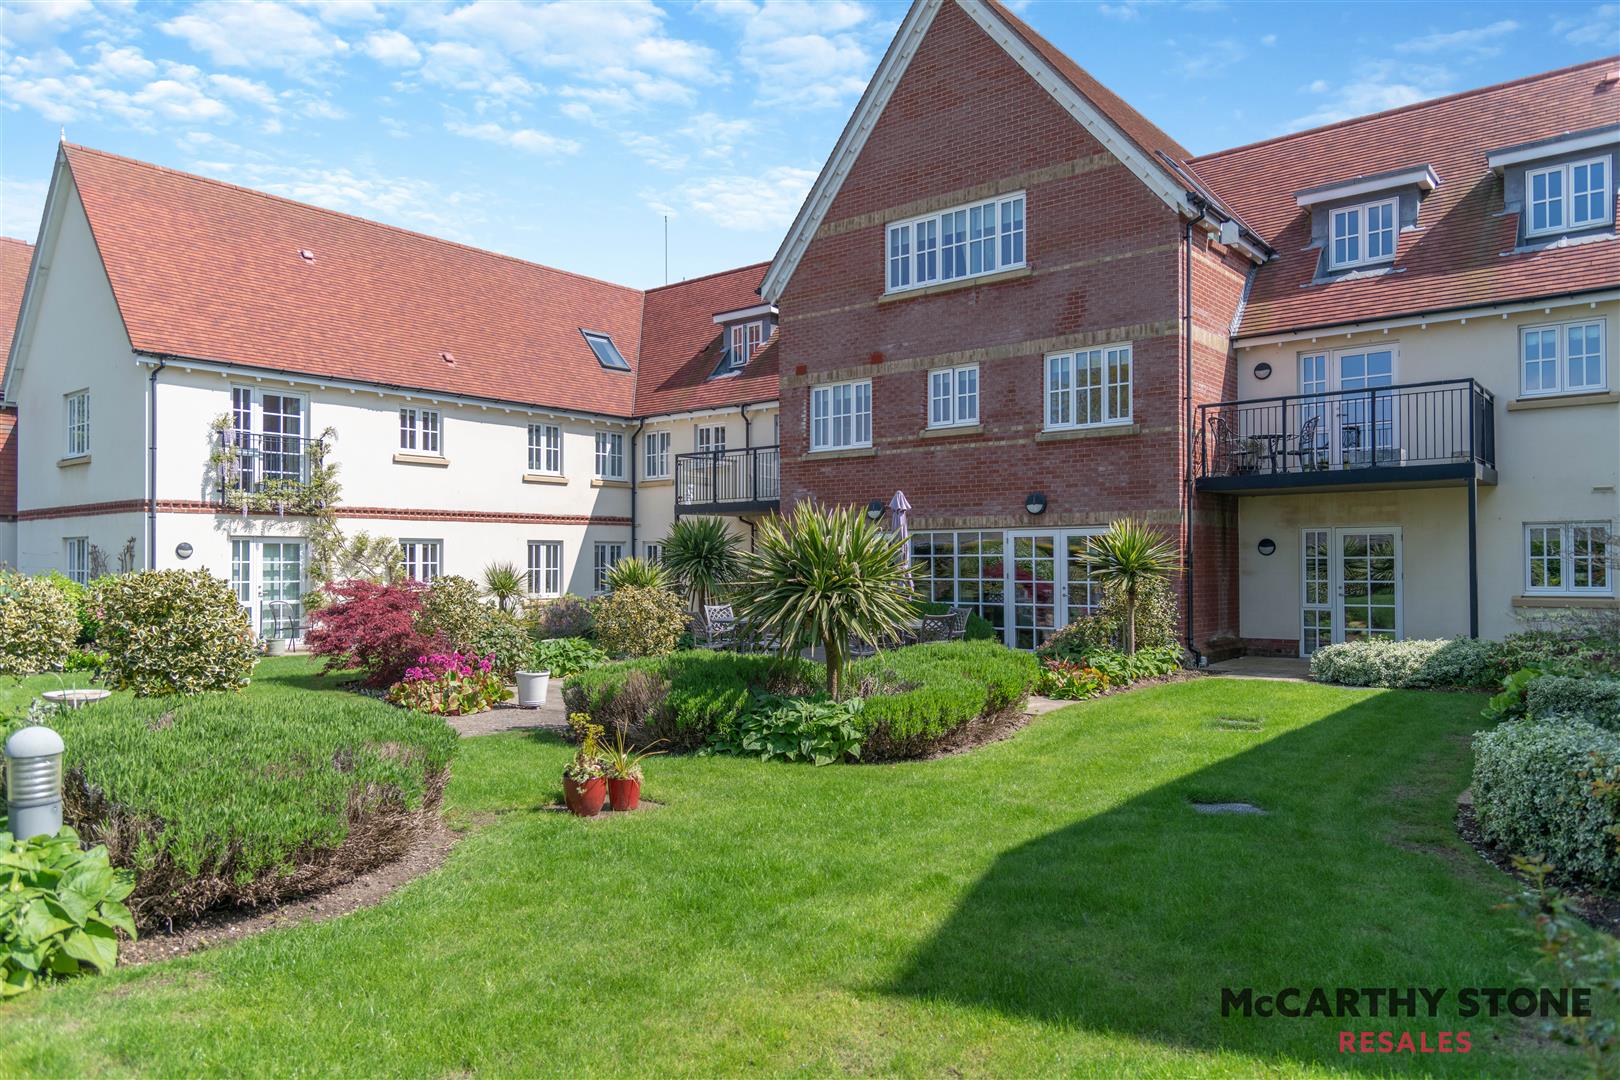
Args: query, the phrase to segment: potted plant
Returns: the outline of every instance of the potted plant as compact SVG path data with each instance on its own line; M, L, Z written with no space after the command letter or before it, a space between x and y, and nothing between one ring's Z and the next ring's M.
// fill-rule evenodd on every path
M606 766L601 754L600 738L604 729L590 721L588 714L576 713L569 717L569 725L581 734L581 744L574 757L563 769L563 784L565 801L570 812L579 816L591 817L601 812L607 793Z
M606 749L604 760L608 795L612 811L632 811L638 808L641 784L643 776L641 762L647 758L665 752L652 749L660 740L639 751L627 747L625 741L625 726L617 724L615 745Z

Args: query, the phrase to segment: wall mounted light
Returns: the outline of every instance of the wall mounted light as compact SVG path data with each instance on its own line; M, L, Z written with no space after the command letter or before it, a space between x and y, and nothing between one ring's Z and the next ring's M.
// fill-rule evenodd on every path
M192 545L188 542L182 542L176 546L175 551L176 556L182 560L189 559L192 555L194 550Z
M1276 543L1270 538L1263 538L1258 542L1257 549L1260 555L1268 557L1274 554L1276 550Z
M1047 498L1043 493L1035 492L1026 496L1025 509L1031 515L1040 515L1045 511L1047 504Z
M869 521L875 522L882 518L885 511L884 503L878 499L873 499L868 505L866 509L866 515Z
M1253 371L1254 377L1258 380L1264 380L1270 377L1272 373L1272 366L1266 362L1261 362L1254 367Z

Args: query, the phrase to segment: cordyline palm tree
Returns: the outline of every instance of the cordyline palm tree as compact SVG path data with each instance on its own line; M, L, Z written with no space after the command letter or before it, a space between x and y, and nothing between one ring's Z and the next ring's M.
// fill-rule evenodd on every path
M785 655L817 642L825 651L828 694L838 698L852 638L870 645L899 636L917 615L918 607L910 577L901 559L906 541L867 519L862 508L821 508L800 502L788 517L771 517L758 525L754 551L743 555L734 604L739 618L777 638Z
M711 517L693 517L676 521L664 541L662 566L692 599L700 615L714 590L730 582L737 572L740 538L732 534L722 519Z
M672 583L670 576L664 566L639 557L629 557L621 560L610 568L606 576L606 584L610 591L626 588L642 588L669 589Z
M484 570L483 575L485 588L496 600L500 609L504 611L508 610L509 604L522 596L525 590L524 577L513 564L509 563L490 563Z
M1135 652L1135 620L1139 591L1146 580L1162 578L1179 568L1178 551L1173 541L1143 521L1129 518L1115 521L1106 532L1093 538L1082 556L1096 582L1106 588L1117 588L1123 592L1125 601L1124 648L1127 655Z

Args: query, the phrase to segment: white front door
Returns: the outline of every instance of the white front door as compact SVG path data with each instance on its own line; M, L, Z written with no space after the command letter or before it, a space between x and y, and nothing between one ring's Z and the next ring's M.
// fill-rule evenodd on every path
M235 539L232 543L231 579L233 588L255 632L263 637L297 638L302 635L303 599L305 579L305 544L301 541L281 540Z
M1013 648L1034 649L1044 642L1052 633L1094 610L1101 600L1100 588L1093 582L1082 555L1091 537L1104 531L1101 527L1059 530L1022 530L1007 533L1004 541L1005 601L1004 642Z
M1401 529L1393 527L1310 528L1302 532L1302 604L1300 650L1306 657L1325 644L1382 637L1397 641L1403 634Z

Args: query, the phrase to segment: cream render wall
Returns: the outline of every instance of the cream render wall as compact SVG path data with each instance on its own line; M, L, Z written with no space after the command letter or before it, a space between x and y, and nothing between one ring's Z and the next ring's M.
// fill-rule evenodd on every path
M671 436L670 478L653 480L639 479L637 497L637 555L644 555L648 543L660 543L667 535L675 517L674 455L695 452L698 427L724 427L727 449L777 444L777 411L775 403L745 407L732 406L669 418L650 419L638 441L638 477L645 477L645 439L651 433L667 431ZM729 516L727 522L732 532L747 541L751 533L746 522Z
M1480 316L1344 335L1323 333L1236 351L1240 400L1299 393L1299 356L1305 352L1387 346L1396 348L1396 383L1473 378L1494 394L1498 485L1479 487L1478 544L1481 636L1500 637L1521 628L1514 599L1524 594L1524 524L1545 521L1620 521L1620 385L1620 368L1615 353L1620 324L1620 301L1541 306L1530 310ZM1299 637L1300 529L1336 525L1402 525L1403 529L1406 637L1448 636L1468 633L1465 488L1430 488L1357 493L1245 496L1239 498L1241 634L1246 638L1293 639ZM1606 321L1608 393L1560 399L1520 400L1520 328L1593 319ZM1266 535L1279 545L1273 557L1260 557L1254 547ZM1255 366L1263 362L1272 365L1269 379L1254 378Z

